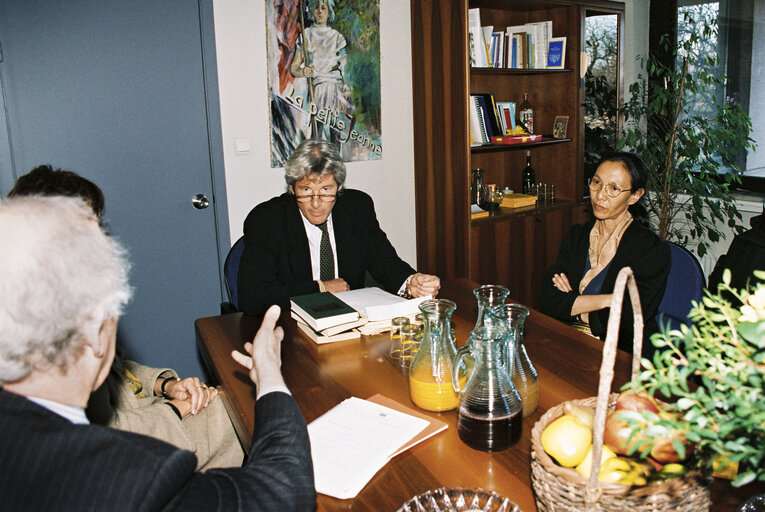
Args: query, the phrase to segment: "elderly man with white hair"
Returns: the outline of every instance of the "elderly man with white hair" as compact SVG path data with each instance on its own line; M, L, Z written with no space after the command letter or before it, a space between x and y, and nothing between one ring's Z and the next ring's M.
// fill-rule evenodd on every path
M20 197L0 202L0 413L0 501L6 510L221 510L313 510L316 500L306 426L280 372L280 344L284 332L275 325L280 309L270 308L253 342L245 345L246 354L236 352L231 356L249 370L249 377L257 387L254 442L243 468L214 469L198 474L194 454L148 437L88 424L84 411L90 395L105 379L114 356L118 316L130 296L127 259L120 245L101 231L92 210L78 199L63 197Z

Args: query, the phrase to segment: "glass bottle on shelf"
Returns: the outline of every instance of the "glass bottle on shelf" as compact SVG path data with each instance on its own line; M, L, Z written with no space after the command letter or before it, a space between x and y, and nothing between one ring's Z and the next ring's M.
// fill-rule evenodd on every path
M534 110L531 104L528 99L528 93L524 93L524 98L519 108L519 117L521 123L530 134L534 134Z
M479 204L483 195L484 187L484 180L483 176L484 170L480 168L472 169L471 194L471 204Z
M531 164L530 151L526 151L526 165L522 173L522 189L524 194L535 195L536 184L535 179L535 172Z

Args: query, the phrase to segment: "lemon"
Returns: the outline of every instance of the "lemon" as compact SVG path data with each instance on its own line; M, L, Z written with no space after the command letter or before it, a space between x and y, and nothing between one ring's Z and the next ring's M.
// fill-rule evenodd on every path
M584 459L580 464L576 466L575 470L581 475L586 478L589 478L592 464L592 454L593 450L591 444L588 450ZM607 460L611 458L616 457L616 454L610 449L606 446L604 444L602 448L601 459L601 466Z
M600 482L623 483L630 485L628 481L630 474L632 468L628 462L618 457L613 457L602 463L598 478Z
M543 431L540 440L543 449L561 465L567 467L573 467L579 464L584 459L591 444L592 438L592 431L574 416L570 415L563 415L549 424Z

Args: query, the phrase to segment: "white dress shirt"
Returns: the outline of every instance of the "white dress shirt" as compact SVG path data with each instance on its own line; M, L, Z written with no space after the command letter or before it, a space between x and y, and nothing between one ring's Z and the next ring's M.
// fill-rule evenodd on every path
M313 280L320 280L320 247L322 234L322 230L318 227L310 222L301 212L301 216L307 236L309 246L311 262ZM336 245L333 226L332 216L330 212L327 222L328 233L333 252L335 273L334 278L338 278L338 266Z
M83 409L75 406L64 404L46 399L34 397L26 397L26 398L51 411L65 418L74 424L90 424Z

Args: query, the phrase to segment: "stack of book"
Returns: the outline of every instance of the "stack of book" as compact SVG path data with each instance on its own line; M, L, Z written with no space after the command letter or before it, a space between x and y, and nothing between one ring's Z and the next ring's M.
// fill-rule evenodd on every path
M367 319L361 317L358 311L344 302L332 293L324 292L291 297L291 315L297 322L298 328L311 339L315 342L320 344L360 338L361 334L358 328L366 323Z
M469 106L471 144L476 145L490 143L494 138L504 136L508 131L513 132L516 127L516 106L514 102L496 102L492 93L477 93L469 95Z
M481 26L480 12L479 8L471 8L469 12L469 37L470 59L472 67L510 68L521 69L546 69L548 61L548 45L552 37L552 21L538 22L515 26L509 26L502 30L496 30L493 25Z

